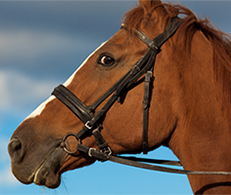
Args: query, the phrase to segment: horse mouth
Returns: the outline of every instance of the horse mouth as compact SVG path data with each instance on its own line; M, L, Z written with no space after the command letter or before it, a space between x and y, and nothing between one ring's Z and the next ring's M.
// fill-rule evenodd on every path
M32 174L30 179L28 179L32 181L37 185L41 185L45 186L49 188L56 188L60 185L61 179L60 167L62 166L65 153L63 149L61 147L57 147L54 151L49 154L47 158L43 161L36 171Z

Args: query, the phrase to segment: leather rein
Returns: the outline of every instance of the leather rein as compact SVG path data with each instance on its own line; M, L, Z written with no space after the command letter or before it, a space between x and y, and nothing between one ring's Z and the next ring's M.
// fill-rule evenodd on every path
M143 153L148 154L148 129L149 107L151 85L154 80L153 72L156 56L160 51L161 46L171 37L173 36L183 21L179 17L174 17L163 33L160 34L152 40L141 31L137 29L133 29L135 35L149 47L148 51L139 60L127 73L104 94L91 105L87 107L84 103L69 90L65 86L61 85L55 88L52 94L58 99L67 107L82 121L84 125L80 131L77 134L73 133L68 133L63 139L61 146L67 153L74 156L77 151L82 152L100 161L106 161L108 160L122 164L152 170L172 173L198 175L231 175L231 172L216 172L194 171L170 168L161 166L153 165L155 164L181 166L179 161L158 160L152 159L148 159L133 157L129 157L113 155L112 151L108 144L104 139L101 133L103 126L102 124L107 113L116 101L122 103L127 93L134 85L138 79L140 79L145 73L144 86L143 113ZM82 144L82 140L93 135L95 137L96 143L99 149L91 148ZM69 137L73 137L79 142L75 151L69 151L66 145L66 141ZM111 96L101 109L95 114L96 108L110 96ZM127 28L123 23L120 28L125 29Z

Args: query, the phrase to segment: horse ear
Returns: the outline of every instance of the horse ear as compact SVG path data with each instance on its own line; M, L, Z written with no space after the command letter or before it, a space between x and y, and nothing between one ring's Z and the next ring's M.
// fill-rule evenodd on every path
M144 8L145 14L151 13L153 7L157 6L158 5L162 4L161 0L139 0L139 5Z

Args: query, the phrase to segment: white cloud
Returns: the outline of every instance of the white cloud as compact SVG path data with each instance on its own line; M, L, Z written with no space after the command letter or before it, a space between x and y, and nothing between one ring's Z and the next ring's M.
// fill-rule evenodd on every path
M59 82L54 80L37 80L26 75L21 74L17 72L11 71L0 70L0 95L1 99L0 104L0 113L8 112L23 113L28 112L28 108L30 110L32 105L37 105L42 101L49 96L52 90L55 86L59 84Z
M94 39L92 41L88 38L84 38L84 35L78 36L79 35L73 36L67 36L63 34L60 34L52 32L38 31L25 29L25 30L10 31L6 31L0 30L0 61L8 61L13 59L22 60L33 60L49 53L53 53L59 51L63 51L81 49L76 45L82 45L81 50L88 49L88 46L92 44L97 43Z

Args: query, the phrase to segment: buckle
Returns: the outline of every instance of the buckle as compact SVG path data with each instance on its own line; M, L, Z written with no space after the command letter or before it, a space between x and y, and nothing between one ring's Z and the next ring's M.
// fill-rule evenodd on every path
M90 131L93 127L94 126L90 124L90 121L88 121L85 123L85 127L89 129Z
M92 151L96 151L96 149L94 148L89 148L88 152L88 156L91 157L93 157L92 152Z
M112 153L112 151L110 147L108 145L107 147L100 150L100 152L104 154L111 155Z

